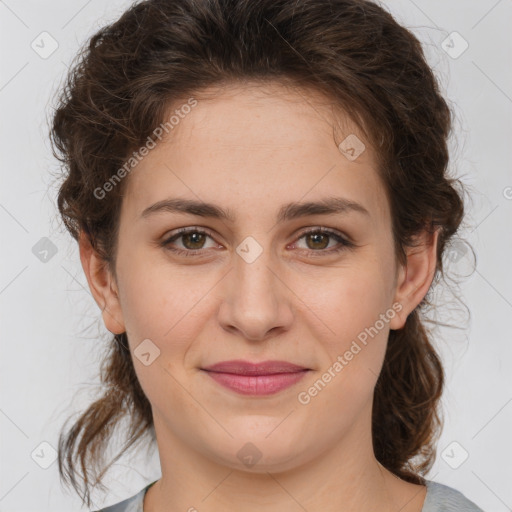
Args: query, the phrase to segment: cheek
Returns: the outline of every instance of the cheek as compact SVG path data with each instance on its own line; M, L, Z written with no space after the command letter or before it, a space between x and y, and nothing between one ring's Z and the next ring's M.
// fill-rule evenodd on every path
M192 271L185 272L169 264L159 265L146 253L139 256L135 253L124 259L119 258L118 271L122 313L131 345L135 346L144 339L149 338L158 346L168 351L182 351L185 342L179 343L183 339L193 339L200 326L197 316L201 313L200 304L211 287L210 278L198 276L191 279ZM187 333L184 337L183 332Z
M328 275L324 273L323 280L320 275L297 279L294 284L294 290L304 304L303 313L312 318L317 317L316 323L321 326L324 333L322 337L327 344L332 355L345 347L346 343L355 338L367 328L373 326L380 316L390 309L393 296L391 272L382 271L380 263L369 260L361 261L356 264L333 270Z
M332 273L331 277L321 288L301 287L301 297L312 311L302 311L320 328L316 335L321 342L323 354L322 366L316 377L321 380L312 392L322 394L322 398L316 399L317 403L322 403L354 412L373 395L373 390L384 360L391 319L395 317L396 313L392 306L392 274L385 269L383 260L372 259L363 260L359 263Z
M193 348L193 341L199 338L206 317L213 312L205 310L208 305L208 292L217 281L209 277L199 277L191 278L193 271L184 272L168 264L160 265L153 261L151 265L148 254L140 258L134 253L129 258L119 259L118 271L121 306L136 373L144 391L154 405L165 408L171 401L174 407L185 407L189 401L178 382L184 381L183 368L184 362ZM137 347L148 338L154 346L145 342L151 352L159 355L147 366L137 359Z

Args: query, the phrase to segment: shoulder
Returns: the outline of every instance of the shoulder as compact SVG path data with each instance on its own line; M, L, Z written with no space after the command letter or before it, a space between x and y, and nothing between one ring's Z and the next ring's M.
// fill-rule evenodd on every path
M471 512L485 512L474 503L468 499L460 492L448 486L432 481L426 481L427 491L425 501L421 512L454 512L458 511Z
M469 500L460 492L448 486L432 481L426 481L427 488L427 492L422 512L456 512L462 510L465 512L485 512L480 508ZM143 505L144 495L152 483L135 495L119 503L102 509L95 512L143 512Z
M128 498L121 502L93 512L143 512L143 503L145 494L148 488L154 484L150 484L144 488L136 494L129 498Z

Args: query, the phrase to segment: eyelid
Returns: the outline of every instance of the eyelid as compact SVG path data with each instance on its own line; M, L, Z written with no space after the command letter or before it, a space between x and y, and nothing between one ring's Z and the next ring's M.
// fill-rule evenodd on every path
M179 228L174 230L168 235L163 238L161 245L165 247L171 242L177 239L186 234L193 233L199 233L204 234L215 240L215 236L212 231L207 228L202 227L198 226L187 226L189 227ZM201 251L204 249L198 249L196 250L187 250L186 252L194 253L196 251Z
M327 235L337 240L338 242L338 247L323 250L301 249L311 255L318 256L336 254L349 249L355 248L356 244L346 235L334 229L321 226L316 227L308 228L299 232L295 237L294 244L305 236L311 233L314 234L318 233Z
M305 235L312 233L321 233L339 237L348 244L353 243L350 237L337 229L320 226L313 226L315 227L304 228L304 230L300 230L298 234L295 235L296 239L302 238Z
M357 245L346 235L334 229L321 226L315 226L302 229L296 234L292 245L305 236L311 233L319 233L327 235L338 240L339 248L313 250L315 249L300 249L300 250L312 255L318 256L332 254L353 248ZM208 236L215 241L215 235L207 228L196 226L183 227L173 231L171 235L165 237L161 244L165 248L177 254L196 255L208 249L192 249L168 248L170 243L184 235L190 233L200 233Z

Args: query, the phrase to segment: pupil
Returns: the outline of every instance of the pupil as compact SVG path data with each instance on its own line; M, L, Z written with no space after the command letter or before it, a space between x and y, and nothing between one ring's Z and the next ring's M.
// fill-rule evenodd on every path
M200 233L190 233L185 235L185 240L189 240L193 239L191 244L195 247L188 247L194 249L201 248L202 243L204 242L203 237L204 239L204 234ZM199 247L196 247L193 245L198 243ZM189 245L190 244L185 244L185 245Z
M324 243L327 238L327 236L321 233L316 233L318 234L314 234L310 235L313 240L313 244L320 243L321 243L323 237L324 241ZM323 243L321 248L325 248L326 247L325 242L324 245ZM318 248L320 247L316 247L314 248Z

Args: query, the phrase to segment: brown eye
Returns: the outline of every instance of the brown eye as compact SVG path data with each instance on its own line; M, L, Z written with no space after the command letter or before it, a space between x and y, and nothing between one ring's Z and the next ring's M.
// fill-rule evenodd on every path
M305 239L311 241L311 244L307 244L309 249L325 249L329 244L329 235L322 233L317 232L305 235Z
M160 243L162 247L179 255L190 256L194 256L205 251L207 248L208 239L212 240L210 247L217 247L213 242L213 237L207 232L200 229L195 229L185 228L180 230Z
M205 241L206 237L205 233L195 231L181 235L182 240L184 246L188 249L194 250L201 249Z
M302 248L298 246L299 249L303 249L312 255L316 256L327 255L335 253L354 247L353 243L346 239L336 232L323 228L319 228L303 233L297 240L304 240L306 247Z

